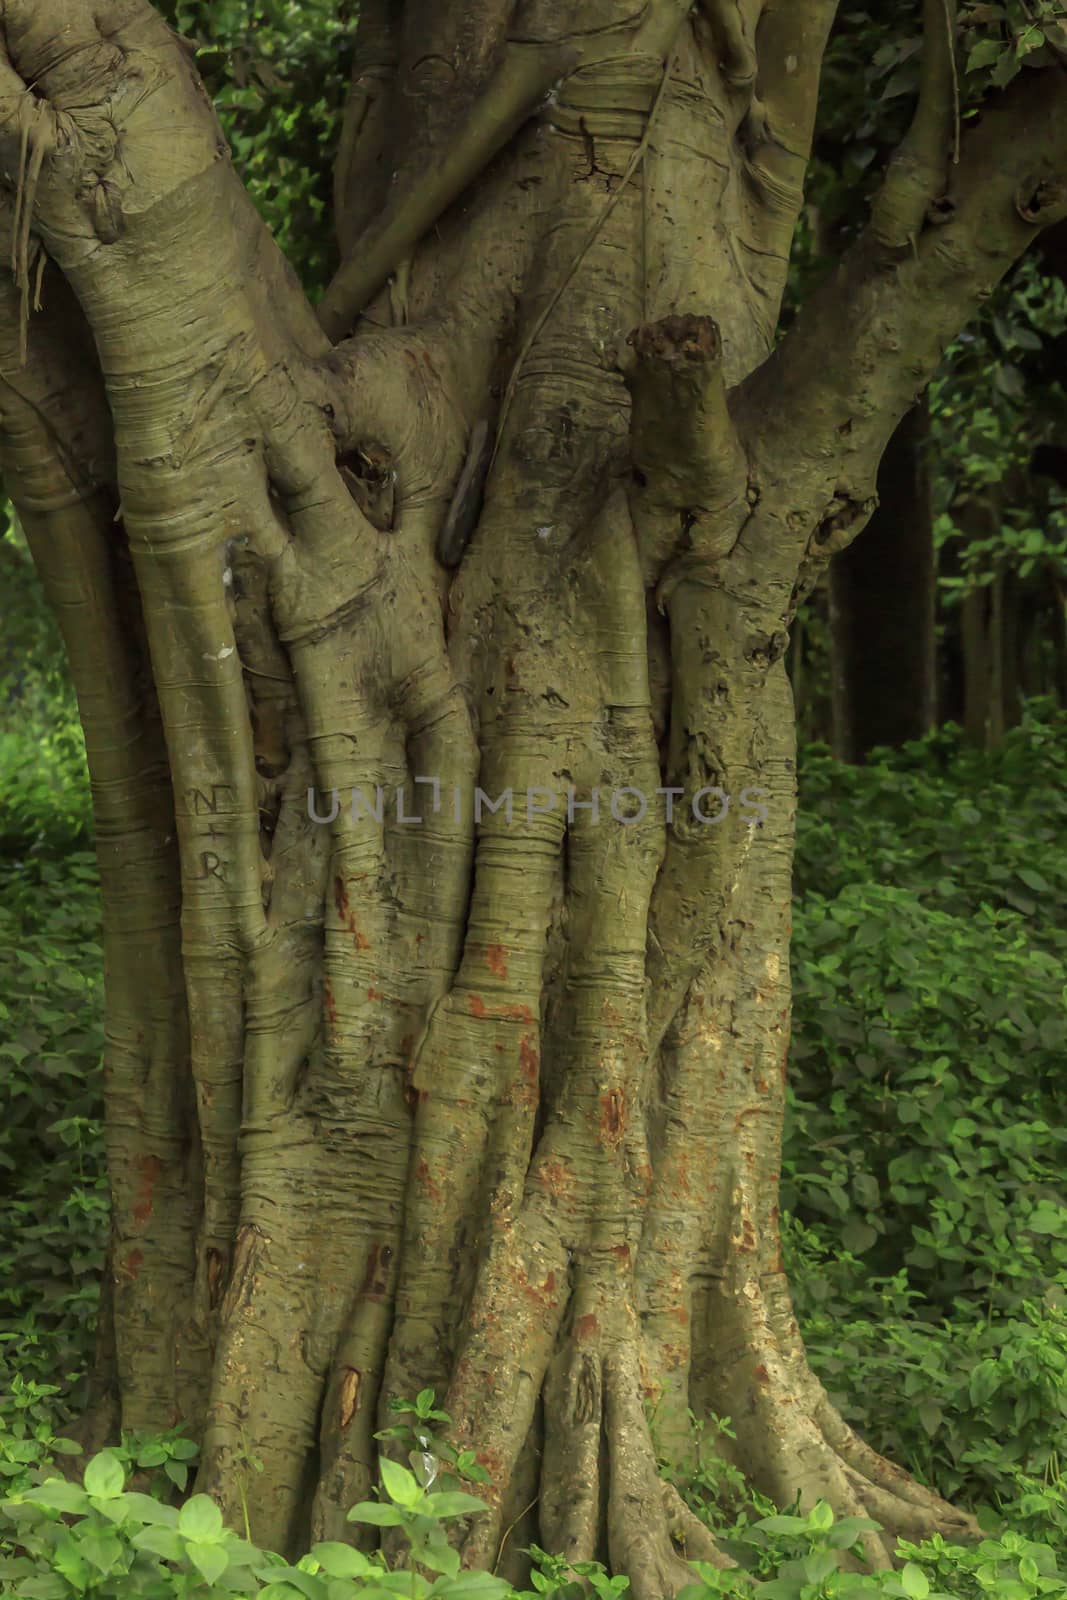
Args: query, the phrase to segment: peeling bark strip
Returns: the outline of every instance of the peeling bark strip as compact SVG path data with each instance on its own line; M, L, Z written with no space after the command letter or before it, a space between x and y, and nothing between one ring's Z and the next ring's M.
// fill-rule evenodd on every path
M644 1600L662 1600L690 1578L681 1553L728 1564L655 1464L690 1456L690 1410L733 1418L739 1463L767 1494L876 1517L866 1554L888 1560L895 1536L969 1524L854 1438L808 1370L782 1274L776 1193L789 1030L789 932L796 754L783 653L799 598L871 513L878 458L944 347L1038 230L1067 213L1067 96L1058 68L1027 73L956 143L950 6L930 0L920 104L866 234L774 347L832 3L687 0L558 0L366 0L335 186L345 262L315 315L243 193L190 61L145 0L0 0L0 246L14 267L0 298L0 462L67 640L86 729L105 905L108 1143L115 1225L91 1437L188 1421L204 1442L203 1487L236 1515L242 1449L263 1460L251 1509L255 1540L291 1552L307 1538L353 1537L344 1513L370 1491L387 1400L433 1384L489 1473L488 1510L463 1533L463 1561L521 1576L519 1527L572 1560L606 1558ZM595 797L621 795L759 795L709 827L685 805L626 810L626 826L602 826ZM411 810L340 807L320 823L304 800L333 793L402 793ZM567 794L519 826L488 796Z

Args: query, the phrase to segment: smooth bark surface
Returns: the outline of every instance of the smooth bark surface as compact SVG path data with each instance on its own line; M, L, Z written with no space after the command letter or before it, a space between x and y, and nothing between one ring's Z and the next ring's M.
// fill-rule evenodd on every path
M143 0L4 0L0 149L13 273L2 302L2 467L68 640L88 742L105 904L109 1152L115 1219L95 1429L189 1424L204 1441L204 1486L235 1516L243 1451L258 1455L252 1536L279 1549L352 1533L344 1512L371 1489L386 1400L432 1384L489 1474L488 1510L461 1533L465 1563L489 1566L528 1535L574 1560L603 1554L649 1600L689 1579L683 1555L719 1560L710 1536L657 1477L656 1450L682 1464L691 1448L689 1409L733 1418L735 1460L768 1494L875 1516L866 1554L888 1560L895 1536L970 1525L851 1434L808 1369L782 1270L776 1194L788 1042L794 729L783 656L799 599L872 513L880 454L952 337L1038 230L1067 211L1067 98L1059 69L1025 74L967 135L944 208L946 39L933 43L908 157L891 170L875 221L776 348L774 340L833 4L590 0L580 9L550 0L413 0L365 7L336 184L345 262L315 316L245 196L187 54Z

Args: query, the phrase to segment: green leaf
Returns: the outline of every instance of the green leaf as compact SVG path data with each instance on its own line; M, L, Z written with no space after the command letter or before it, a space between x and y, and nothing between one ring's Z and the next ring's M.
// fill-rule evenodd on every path
M967 57L966 72L973 72L992 65L1006 52L1006 48L1000 40L986 37L973 46Z
M26 1491L23 1497L26 1501L65 1513L86 1513L89 1509L89 1501L85 1491L78 1486L61 1479L48 1479L45 1483Z
M773 1515L755 1523L754 1526L761 1531L774 1534L793 1534L806 1531L808 1524L806 1519L794 1516L784 1515Z
M406 1508L412 1508L420 1504L424 1497L424 1492L412 1473L405 1467L383 1456L379 1460L379 1470L383 1486L393 1503Z
M336 1541L326 1541L312 1546L311 1554L318 1560L326 1573L333 1577L361 1577L378 1571L380 1567L360 1551L352 1547Z
M136 1549L149 1551L165 1560L179 1562L183 1559L184 1547L182 1540L174 1529L161 1526L149 1526L134 1534L130 1542Z
M877 1241L878 1235L875 1229L861 1220L851 1219L843 1228L841 1236L843 1246L850 1254L861 1255L871 1248Z
M807 1527L823 1532L831 1528L834 1520L832 1507L827 1502L819 1500L809 1513L807 1520Z
M76 1543L72 1538L67 1537L56 1546L52 1555L52 1561L57 1571L62 1574L78 1593L83 1593L88 1586L89 1578L88 1569Z
M327 1588L322 1579L292 1566L257 1569L254 1574L259 1578L268 1580L268 1588L261 1592L259 1600L271 1590L276 1588L285 1595L285 1600L295 1600L295 1596L302 1596L309 1600L326 1600Z
M997 1363L990 1358L978 1363L971 1373L969 1383L969 1394L972 1405L976 1407L983 1405L1000 1388L1000 1375Z
M361 1502L351 1508L347 1514L346 1521L359 1522L374 1526L402 1526L404 1520L402 1512L398 1507L374 1502Z
M121 1463L113 1452L105 1450L97 1454L87 1463L84 1473L84 1484L86 1492L98 1498L105 1499L113 1498L123 1492L125 1481L125 1474Z
M838 1562L835 1552L828 1550L814 1552L805 1558L801 1564L804 1577L809 1583L820 1584L833 1572L838 1570Z
M111 1534L87 1532L81 1535L78 1540L79 1553L103 1574L110 1573L122 1554L122 1546L118 1538Z
M178 1528L183 1537L197 1541L216 1542L223 1536L223 1521L221 1512L215 1501L205 1494L195 1494L181 1507L178 1519Z
M185 1539L185 1552L207 1583L212 1584L224 1573L229 1564L227 1553L221 1544Z
M151 1525L177 1526L179 1517L178 1509L164 1504L154 1497L130 1490L122 1497L129 1516L140 1522Z
M438 1573L454 1578L460 1570L460 1557L459 1552L440 1538L436 1541L413 1545L413 1555L418 1564Z
M512 1591L504 1580L484 1571L465 1571L453 1579L439 1580L433 1585L432 1594L447 1600L507 1600Z
M489 1508L485 1501L462 1491L443 1491L427 1495L424 1509L427 1514L440 1518L446 1518L469 1515Z
M925 1600L930 1593L930 1585L926 1576L918 1566L910 1562L905 1565L900 1574L900 1585L910 1600Z

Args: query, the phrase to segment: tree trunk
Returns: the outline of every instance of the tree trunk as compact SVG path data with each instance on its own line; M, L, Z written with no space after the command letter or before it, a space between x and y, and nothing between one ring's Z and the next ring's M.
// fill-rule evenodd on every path
M936 667L935 632L936 571L930 479L925 456L928 419L925 399L905 416L889 442L878 472L879 505L860 537L833 559L830 566L834 701L834 749L840 759L859 763L876 746L896 747L921 737L934 726Z
M1062 75L1030 72L965 140L950 221L925 225L951 153L952 89L940 3L916 126L865 235L771 353L811 130L830 0L765 10L715 0L588 0L580 24L555 0L366 0L337 186L345 260L315 316L245 196L186 54L143 0L4 0L3 154L14 277L3 303L3 467L67 638L89 750L105 911L108 1151L114 1210L100 1427L159 1428L183 1419L204 1441L200 1483L235 1517L245 1450L263 1461L250 1508L255 1539L290 1552L309 1536L351 1537L344 1512L371 1489L387 1400L432 1385L489 1474L488 1507L461 1535L464 1563L491 1567L510 1524L536 1494L538 1542L575 1560L602 1554L650 1600L688 1580L683 1554L725 1559L658 1472L646 1403L656 1406L658 1448L679 1463L691 1448L689 1409L733 1418L736 1460L769 1495L874 1515L867 1555L887 1560L895 1535L971 1526L851 1434L807 1368L782 1269L776 1197L788 1036L795 733L783 653L799 599L871 514L878 457L953 334L1039 229L1067 209L1052 179L1067 161Z

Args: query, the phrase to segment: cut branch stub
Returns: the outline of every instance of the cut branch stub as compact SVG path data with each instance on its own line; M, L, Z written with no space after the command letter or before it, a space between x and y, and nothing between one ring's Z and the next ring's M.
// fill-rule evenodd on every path
M722 366L722 340L718 326L709 316L690 315L672 316L634 330L628 341L637 358L627 380L632 395L631 442L634 477L631 507L647 579L657 579L670 556L690 551L709 563L722 557L733 547L747 511L747 461L729 412Z

